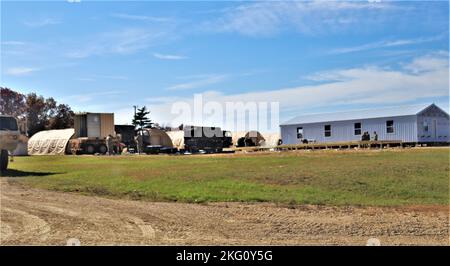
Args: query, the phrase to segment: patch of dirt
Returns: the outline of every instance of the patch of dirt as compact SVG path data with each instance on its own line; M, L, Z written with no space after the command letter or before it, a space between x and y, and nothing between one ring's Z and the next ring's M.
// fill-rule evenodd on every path
M295 206L283 206L265 203L246 204L242 203L224 203L202 204L171 203L119 200L25 188L7 180L12 180L5 177L0 179L1 204L0 245L66 245L67 239L78 238L82 245L268 245L365 245L368 239L374 237L380 239L382 245L449 245L449 209L441 207L414 206L403 208L386 208L336 207L307 205Z

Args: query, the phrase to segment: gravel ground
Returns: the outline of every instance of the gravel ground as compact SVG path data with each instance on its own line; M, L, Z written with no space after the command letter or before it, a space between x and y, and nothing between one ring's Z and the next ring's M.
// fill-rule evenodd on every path
M0 179L1 205L1 245L66 245L68 238L78 238L82 245L246 245L365 245L368 239L374 237L379 239L382 245L449 245L449 206L413 206L398 208L360 207L342 207L303 205L299 206L283 206L266 203L224 203L194 204L121 200L96 197L26 188L19 185L11 178L3 177Z

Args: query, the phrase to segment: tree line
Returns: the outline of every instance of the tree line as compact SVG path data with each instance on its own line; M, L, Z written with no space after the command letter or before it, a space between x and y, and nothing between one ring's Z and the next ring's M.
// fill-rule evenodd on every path
M74 113L69 105L56 102L53 97L45 98L35 93L23 94L6 87L0 87L0 114L11 115L17 118L19 122L27 124L27 133L30 137L39 131L53 129L63 129L73 127L74 119L73 121Z
M46 98L35 93L23 94L6 87L0 87L0 114L7 115L11 115L18 119L20 123L26 123L27 127L27 135L30 137L36 133L43 130L74 128L74 113L69 105L55 102L57 101L52 97ZM142 130L145 128L156 128L169 131L174 129L167 125L162 125L155 123L148 117L151 112L144 106L136 110L132 120L132 124L138 130ZM177 129L182 130L184 125L180 125Z

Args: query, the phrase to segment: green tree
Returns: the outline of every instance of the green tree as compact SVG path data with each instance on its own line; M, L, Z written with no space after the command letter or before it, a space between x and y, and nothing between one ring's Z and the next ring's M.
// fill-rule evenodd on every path
M0 114L12 115L18 119L20 123L26 124L28 128L28 135L30 136L42 130L53 129L61 129L73 127L73 119L74 113L68 104L58 104L52 97L48 98L45 98L34 93L30 93L27 95L22 94L6 87L0 87Z
M31 136L40 131L45 130L49 128L50 119L55 116L57 107L56 101L51 97L46 99L42 96L39 96L35 93L31 93L26 96L26 102L27 108L26 112L28 124L28 135Z
M0 114L11 115L17 118L21 119L25 118L26 107L25 96L22 94L5 87L0 87Z
M49 122L48 129L61 129L72 128L74 125L74 113L71 109L67 104L60 104L56 106L56 111L53 117L50 118Z
M150 115L150 111L147 111L146 105L141 108L138 108L136 113L133 118L132 123L137 129L141 130L146 127L151 127L153 124L149 118L148 117L149 113Z

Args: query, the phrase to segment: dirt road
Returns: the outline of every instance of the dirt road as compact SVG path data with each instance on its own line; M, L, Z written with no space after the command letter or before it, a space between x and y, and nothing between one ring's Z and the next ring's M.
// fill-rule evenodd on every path
M70 237L79 239L82 245L189 245L232 244L285 245L350 245L365 245L368 238L375 237L380 239L382 245L408 245L412 244L431 245L449 245L449 211L446 207L372 208L309 206L290 207L264 203L253 204L231 203L197 204L144 202L140 201L118 200L25 188L4 176L0 180L1 202L1 245L65 245Z

